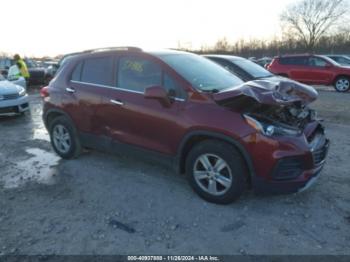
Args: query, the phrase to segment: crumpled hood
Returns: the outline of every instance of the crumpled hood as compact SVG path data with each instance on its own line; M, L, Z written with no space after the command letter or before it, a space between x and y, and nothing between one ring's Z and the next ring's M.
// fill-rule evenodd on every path
M286 79L281 79L278 78L274 79L258 80L247 82L237 87L230 88L218 93L214 94L213 95L214 100L218 102L233 98L235 97L246 96L250 97L263 104L276 105L290 105L296 102L300 102L305 105L310 103L316 100L318 96L317 91L312 87L292 80Z
M5 81L0 81L0 95L4 95L13 94L19 93L23 88L23 87L16 85L11 82L7 80L3 80Z

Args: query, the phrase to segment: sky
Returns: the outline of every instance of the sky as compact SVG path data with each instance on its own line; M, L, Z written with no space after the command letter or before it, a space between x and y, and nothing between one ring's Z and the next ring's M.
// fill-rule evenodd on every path
M285 7L297 0L87 0L83 1L77 0L0 0L0 11L2 23L0 42L0 52L17 53L28 56L51 56L93 48L113 46L137 46L148 49L169 48L175 48L179 45L191 48L199 48L203 46L213 46L218 39L225 37L231 42L242 38L257 38L268 39L280 33L279 16Z

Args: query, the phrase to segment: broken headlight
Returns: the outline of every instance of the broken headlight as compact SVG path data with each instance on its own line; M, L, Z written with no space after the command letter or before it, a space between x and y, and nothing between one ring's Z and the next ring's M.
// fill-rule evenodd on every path
M297 136L301 135L302 132L298 129L293 128L282 124L274 123L268 123L267 121L259 120L256 119L251 116L245 114L243 115L247 123L256 130L267 136Z

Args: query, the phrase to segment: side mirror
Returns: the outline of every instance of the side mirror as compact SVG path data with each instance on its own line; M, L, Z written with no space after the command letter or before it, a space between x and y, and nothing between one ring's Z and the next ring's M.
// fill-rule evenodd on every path
M164 107L169 107L171 104L171 102L165 89L161 86L151 86L147 88L146 87L144 97L148 99L155 99L159 101Z

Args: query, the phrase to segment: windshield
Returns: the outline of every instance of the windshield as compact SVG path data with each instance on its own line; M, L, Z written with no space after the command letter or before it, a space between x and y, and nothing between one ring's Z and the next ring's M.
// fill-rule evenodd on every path
M194 54L167 54L165 55L159 55L159 57L181 75L195 88L202 91L218 91L242 84L243 81L226 70L220 66L210 60Z
M340 57L329 57L341 65L348 65L346 66L350 65L350 59L344 56L344 57L342 56L338 56Z
M274 75L268 71L264 68L257 64L251 61L243 59L238 59L240 60L231 60L234 64L241 68L253 77L257 79L257 78L261 78L270 77Z

